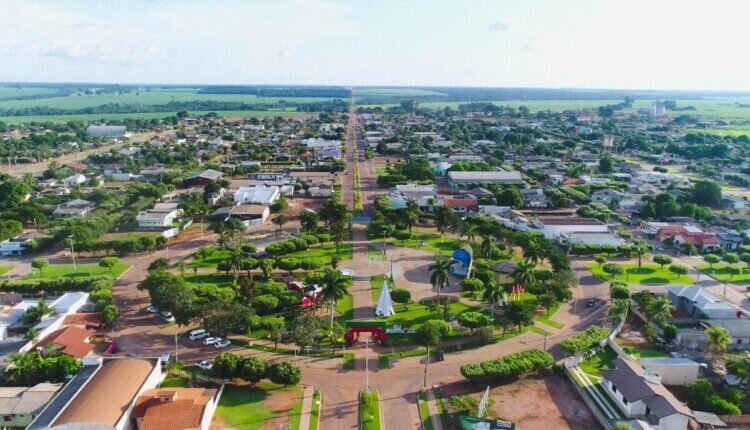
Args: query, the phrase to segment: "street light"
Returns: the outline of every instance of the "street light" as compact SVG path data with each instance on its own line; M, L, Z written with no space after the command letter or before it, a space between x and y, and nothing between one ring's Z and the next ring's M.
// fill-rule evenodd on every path
M365 361L366 369L366 389L368 393L370 392L369 375L369 338L367 338L366 341Z
M70 244L72 260L73 264L74 272L77 272L77 268L76 263L74 249L74 237L75 236L71 235L67 237L70 239Z
M383 252L384 258L386 255L386 241L387 231L384 230L383 233Z
M427 353L425 362L424 375L424 380L423 385L426 390L427 387L427 378L428 366L430 358L429 348L429 344L427 344Z

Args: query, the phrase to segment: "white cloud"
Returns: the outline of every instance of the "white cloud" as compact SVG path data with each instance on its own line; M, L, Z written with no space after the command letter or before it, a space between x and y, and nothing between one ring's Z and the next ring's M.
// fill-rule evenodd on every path
M510 22L502 21L497 21L488 25L487 29L490 31L495 32L499 32L508 31L512 29L512 26Z

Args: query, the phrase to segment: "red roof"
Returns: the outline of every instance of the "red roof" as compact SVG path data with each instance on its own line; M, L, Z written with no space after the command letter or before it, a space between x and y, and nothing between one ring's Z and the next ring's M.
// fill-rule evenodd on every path
M661 236L671 237L677 234L687 234L687 229L685 227L677 225L668 225L670 226L665 226L658 229L658 234Z
M80 359L85 357L94 349L94 345L86 342L95 332L74 326L69 326L64 328L57 330L38 342L37 346L43 347L49 344L53 345L56 349L63 353Z
M578 178L568 178L564 180L562 184L565 185L580 185L585 183L582 179Z
M565 217L561 217L559 218L539 218L538 222L544 225L603 225L604 223L597 219L591 218Z
M690 243L697 246L708 245L719 245L719 242L715 235L701 232L700 233L696 232L695 233L687 232L678 234L685 242Z
M444 198L445 205L451 209L456 208L465 208L475 210L479 209L478 203L476 199L464 199L448 198Z

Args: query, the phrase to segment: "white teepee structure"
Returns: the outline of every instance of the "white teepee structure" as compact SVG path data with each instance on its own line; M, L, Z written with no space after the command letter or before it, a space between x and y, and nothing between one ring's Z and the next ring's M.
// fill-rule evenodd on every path
M384 284L381 293L375 312L376 316L384 316L386 317L395 314L391 297L389 292L387 280L384 280Z

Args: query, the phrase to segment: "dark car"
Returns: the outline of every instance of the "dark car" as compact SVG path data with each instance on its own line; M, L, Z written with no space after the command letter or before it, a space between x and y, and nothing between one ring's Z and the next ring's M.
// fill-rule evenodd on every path
M596 306L597 300L595 299L589 299L587 302L587 307L592 307Z
M439 349L436 354L435 357L436 361L444 361L444 351L443 349Z

